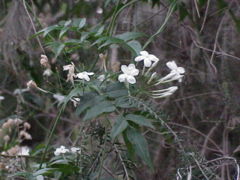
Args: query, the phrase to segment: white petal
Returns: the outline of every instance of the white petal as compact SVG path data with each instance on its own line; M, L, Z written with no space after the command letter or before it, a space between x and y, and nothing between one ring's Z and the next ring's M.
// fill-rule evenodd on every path
M171 72L159 80L162 81L160 82L168 80L176 76L176 73L171 71Z
M152 61L157 62L155 61L159 61L159 59L154 55L149 55L148 58Z
M105 80L105 75L103 74L104 75L100 75L97 79L102 82L103 81Z
M65 98L66 97L60 94L54 94L53 96L57 101L62 102Z
M132 76L127 76L127 81L131 84L135 84L136 83L136 79Z
M137 62L144 60L145 57L143 56L137 56L135 59L136 63Z
M90 79L88 75L86 74L85 73L83 79L87 81L90 81Z
M87 75L94 75L94 73L92 72L87 72Z
M178 67L177 69L180 74L184 74L185 73L185 69L182 67Z
M170 87L166 90L168 90L168 92L174 93L178 88L178 86L174 86Z
M129 70L135 69L135 65L133 64L129 64L128 67Z
M142 51L139 53L143 56L147 56L149 53L146 51Z
M169 69L173 70L177 69L177 65L176 65L175 61L170 61L165 64L167 65Z
M63 67L63 71L69 70L72 65L66 65L64 66Z
M137 76L139 74L139 70L138 69L134 69L133 71L132 69L131 75L133 76Z
M144 60L144 66L146 67L150 67L152 64L151 60L147 58L145 59Z
M80 73L76 74L77 78L82 79L83 79L83 73Z
M118 76L118 80L121 82L124 82L126 79L127 75L126 74L122 74Z
M47 69L43 72L43 76L51 76L53 72L52 73L51 69Z
M128 71L128 67L126 65L122 65L121 67L121 71L124 73L127 73Z

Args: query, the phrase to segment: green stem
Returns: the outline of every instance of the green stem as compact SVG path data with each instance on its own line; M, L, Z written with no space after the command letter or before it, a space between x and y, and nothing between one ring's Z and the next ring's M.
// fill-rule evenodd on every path
M113 31L116 20L119 14L127 7L131 5L136 2L138 2L138 0L133 0L129 2L124 5L118 10L117 9L118 5L119 7L120 0L119 0L115 9L113 17L108 29L107 33L110 37L113 33Z
M61 108L56 118L52 128L49 135L47 140L45 149L42 156L41 161L39 168L40 170L42 167L42 165L47 153L50 142L52 138L53 134L60 119L60 117L65 108L65 104L64 103L61 107Z
M165 19L163 23L158 30L158 31L151 36L144 45L143 48L144 49L152 42L155 37L156 36L160 33L162 32L166 25L174 10L177 4L177 1L176 0L172 2L170 6Z

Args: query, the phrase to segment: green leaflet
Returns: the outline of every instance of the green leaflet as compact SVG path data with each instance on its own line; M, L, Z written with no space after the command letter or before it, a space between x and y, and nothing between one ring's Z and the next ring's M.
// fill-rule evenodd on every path
M103 96L99 96L94 93L85 93L87 94L83 94L85 95L81 97L81 101L79 106L77 108L76 113L75 111L76 115L80 115L82 113L86 110L93 106L99 102L103 101L105 98Z
M128 120L133 122L141 126L145 126L147 127L154 128L154 127L150 121L150 119L144 118L146 117L140 115L128 114L125 118Z
M83 119L86 120L92 119L95 118L103 113L110 112L116 111L114 110L116 109L115 106L109 101L103 101L101 102L100 102L91 107L87 112Z
M153 165L151 159L148 148L148 145L146 139L142 136L140 132L139 133L136 129L130 128L128 129L127 130L127 137L129 140L129 141L133 146L135 153L152 169L153 169Z
M113 140L120 134L128 127L128 124L126 120L123 116L119 116L116 120L116 121L111 131L111 136Z

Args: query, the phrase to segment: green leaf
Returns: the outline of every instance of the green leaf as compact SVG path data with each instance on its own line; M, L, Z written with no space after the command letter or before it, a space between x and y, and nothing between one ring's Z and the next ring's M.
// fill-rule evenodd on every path
M107 101L104 101L100 102L96 104L88 110L86 114L83 119L86 120L92 119L102 114L103 113L111 112L115 111L116 108L115 107L111 102Z
M139 125L148 127L153 128L155 127L151 124L150 119L145 118L145 117L140 115L128 114L129 115L125 116L126 119L135 123Z
M57 25L52 25L54 26L50 26L43 29L38 32L37 34L43 33L44 38L48 33L52 32L51 31L61 28Z
M127 137L132 145L133 145L134 150L139 157L152 169L153 169L153 165L151 159L148 148L148 145L146 140L136 129L130 128L128 129L127 130Z
M97 36L101 35L104 31L105 26L100 26L100 27L97 31L95 35L96 36Z
M84 27L86 23L86 18L79 18L81 19L77 19L75 22L75 26L78 27L78 30Z
M186 16L190 15L189 14L185 4L182 2L178 4L179 15L180 17L180 21L184 20Z
M145 35L143 33L135 32L125 32L127 33L120 34L115 36L116 38L121 39L125 41L128 41L136 39L140 37L143 37Z
M123 116L119 116L116 120L116 121L111 131L111 136L113 140L128 127L128 124L126 120Z
M124 40L117 38L112 37L108 37L106 42L104 43L100 46L99 47L98 49L100 49L104 47L108 46L112 44L121 44L125 43Z
M103 96L99 96L94 93L85 93L87 94L83 94L85 95L81 97L80 104L76 110L76 115L79 115L89 108L102 101L105 99Z
M128 95L128 93L126 89L121 89L123 90L119 89L121 90L117 90L111 91L106 93L107 96L111 98L115 98L124 96Z
M69 20L64 23L64 27L66 27L71 24L72 20Z
M55 58L57 58L60 54L64 48L65 46L65 44L60 42L53 42L46 44L51 48L55 55Z
M43 168L45 169L41 169L37 171L34 173L33 172L33 176L35 176L35 177L39 175L43 175L46 174L51 173L56 170L58 169L54 168Z
M29 172L18 172L16 173L15 173L9 176L9 178L14 177L25 177L30 180L33 180L34 178L33 174Z
M128 46L130 50L135 56L139 54L140 51L142 51L142 47L140 43L138 41L134 40L127 42L127 46Z
M126 88L123 84L124 83L120 83L119 82L111 84L106 88L106 95L111 98L116 98L124 96L127 96L128 94L128 92Z
M69 29L69 27L65 27L60 31L59 38L61 38Z
M132 101L131 102L128 96L122 96L124 97L120 97L115 100L115 104L117 107L124 108L131 108L136 107L136 103L135 105Z
M49 166L51 166L57 164L67 164L70 162L64 159L59 159L57 160L50 163L49 162Z

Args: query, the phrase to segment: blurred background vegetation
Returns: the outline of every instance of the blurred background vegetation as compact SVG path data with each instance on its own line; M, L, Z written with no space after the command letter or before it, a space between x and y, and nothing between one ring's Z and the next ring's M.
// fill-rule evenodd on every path
M169 126L181 137L182 143L186 149L199 155L202 160L210 160L224 156L230 156L239 160L240 142L239 138L240 134L240 70L240 2L236 0L147 0L143 1L111 0L32 0L26 1L18 0L0 0L0 95L6 98L0 102L0 116L1 122L13 115L19 115L32 125L30 133L33 137L32 141L22 142L33 147L45 139L53 118L57 115L58 107L53 104L55 100L33 91L16 96L16 89L24 89L28 80L33 79L42 87L47 86L55 90L55 85L51 83L51 77L47 78L38 75L43 73L39 63L40 55L46 52L54 68L60 69L63 64L57 65L56 61L60 63L72 60L84 62L89 67L98 58L98 54L105 51L101 49L91 48L85 44L79 48L70 50L61 46L61 42L79 36L70 33L66 36L57 40L58 44L49 44L52 37L33 36L37 32L47 27L57 24L61 21L77 18L86 18L87 28L94 27L99 31L104 27L109 35L121 34L125 32L141 32L145 34L138 40L142 45L146 44L145 49L160 57L160 66L171 60L176 60L178 64L186 68L186 75L179 91L173 96L167 99L153 102L158 110L164 115ZM156 171L154 173L148 170L143 166L135 169L138 179L145 180L145 179L164 180L172 179L178 168L184 166L184 157L180 156L178 146L169 138L161 133L147 136ZM80 118L74 114L72 107L67 107L65 114L60 118L63 120L57 128L55 143L60 144L70 141L69 134ZM112 46L109 52L109 61L113 69L118 69L119 64L128 63L134 55L127 52L120 46ZM222 179L230 180L234 175L229 166L223 164L220 172ZM108 28L114 13L123 7L116 19L114 28ZM165 69L158 67L157 71L162 75ZM89 36L89 41L95 38Z

